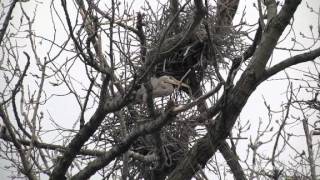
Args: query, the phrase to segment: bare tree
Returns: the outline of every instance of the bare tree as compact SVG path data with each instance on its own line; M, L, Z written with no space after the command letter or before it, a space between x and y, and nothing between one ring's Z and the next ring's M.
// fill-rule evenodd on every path
M209 179L210 174L216 174L222 180L227 173L220 171L219 162L214 158L218 149L222 154L235 179L250 179L258 176L279 178L282 174L277 158L283 149L278 142L284 135L284 129L292 106L296 99L292 87L288 88L288 102L283 111L284 115L277 132L272 138L275 141L269 162L272 166L272 173L258 173L256 164L250 165L248 171L242 168L236 149L236 143L241 139L240 133L236 136L231 135L237 120L248 99L259 85L274 75L294 65L315 60L320 56L319 35L304 38L313 39L313 46L297 50L298 42L291 48L284 48L279 45L283 40L289 39L295 23L293 17L302 0L286 0L280 3L273 0L258 1L254 6L259 15L253 25L249 24L242 17L246 13L239 10L239 0L196 0L155 2L147 1L141 2L141 8L136 13L133 6L138 2L112 0L107 2L78 0L72 1L61 0L41 3L37 1L11 1L2 6L3 12L1 16L2 28L0 32L1 55L0 64L2 78L0 110L0 116L2 120L1 135L1 157L10 162L10 168L16 170L15 177L25 176L30 179L88 179L95 174L101 179ZM276 63L271 62L275 50L294 53L283 59L277 59ZM312 146L308 153L312 179L316 178ZM261 145L258 136L255 142L250 141L250 148L255 154L253 158L258 156L257 148ZM47 25L37 24L38 18L45 17ZM310 133L308 125L304 124L306 135ZM311 136L306 136L307 143L312 145ZM54 113L54 108L63 109L60 113ZM241 20L235 21L237 11ZM42 6L49 9L45 12L41 11Z

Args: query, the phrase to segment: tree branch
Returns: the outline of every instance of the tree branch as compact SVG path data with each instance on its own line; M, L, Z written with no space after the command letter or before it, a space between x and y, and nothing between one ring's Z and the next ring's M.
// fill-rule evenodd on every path
M58 145L45 143L37 141L35 141L33 145L34 146L39 149L44 149L56 151L61 152L63 153L67 151L67 147ZM154 154L147 155L143 155L139 153L132 151L129 150L128 153L129 157L130 157L136 160L149 163L157 160L157 156ZM104 151L95 150L87 149L81 149L78 154L80 155L97 157L102 156L103 156L107 153ZM10 137L10 135L6 133L1 131L0 134L0 138L7 142L12 142L13 144L14 140ZM31 141L24 139L16 139L16 141L22 145L26 146L30 146L31 145ZM6 127L2 127L0 128L4 128Z
M18 1L19 0L13 0L13 2L11 4L6 16L4 21L3 24L3 25L0 31L0 46L1 44L4 36L10 20L11 20L12 17L11 17L13 10L15 6Z
M15 100L16 96L17 92L18 93L21 86L23 82L24 78L26 75L28 69L30 65L30 56L26 52L22 52L26 55L27 59L27 62L23 72L14 88L12 92L12 102L13 110L16 121L19 128L27 137L31 138L31 136L26 130L23 126L21 122L21 120L18 114L18 113ZM1 105L7 103L5 102L3 103L1 103Z
M259 47L253 56L251 61L248 67L250 70L250 67L255 74L255 78L261 78L261 76L265 70L265 67L282 33L289 23L293 15L301 1L302 0L286 0L281 10L278 15L273 18L272 19L267 25L263 34Z
M239 0L218 0L217 3L217 8L216 19L217 19L215 31L217 32L215 33L225 33L225 29L231 26L232 25L232 21L235 15L238 8L239 2Z
M215 117L215 121L208 125L208 133L196 143L189 151L186 156L169 176L168 180L180 180L191 179L192 177L199 169L204 167L208 161L216 151L221 142L226 139L241 111L250 96L256 88L262 81L258 81L264 71L267 62L280 36L292 17L301 0L286 0L281 12L271 21L263 35L260 45L255 52L248 67L241 76L235 87L230 90L217 101L221 103L221 109ZM206 119L210 119L214 116L209 113L201 113L202 118ZM216 105L208 110L208 112L213 108L216 109Z
M262 81L285 69L291 66L301 63L314 60L316 58L320 56L320 48L318 48L316 49L302 54L296 55L284 60L270 68L265 71L261 80Z
M220 144L219 148L219 152L220 151L224 158L231 170L233 174L234 179L239 180L245 180L247 179L241 166L238 160L238 158L236 154L232 151L230 147L226 141L224 141Z
M91 118L75 136L69 144L67 150L59 160L55 166L50 177L51 180L60 179L66 179L65 174L67 170L71 164L73 160L79 152L84 143L90 138L99 126L104 119L107 114L119 110L124 104L124 98L118 97L120 98L114 98L112 102L106 100L106 95L105 90L106 92L109 80L108 75L103 82L100 95L100 101L97 109Z
M101 10L98 6L93 3L93 1L88 1L90 7L92 7L97 12L104 17L110 21L112 21L112 17L111 17L106 13ZM123 28L129 30L134 33L138 36L139 36L139 30L133 27L129 26L125 24L120 21L115 21L114 23Z
M36 176L34 174L32 167L27 158L25 155L25 150L21 144L16 138L13 126L10 121L8 117L3 109L3 105L1 105L0 108L0 117L2 118L3 122L5 125L5 130L2 130L5 132L7 131L14 145L15 146L19 156L21 158L22 168L21 170L23 174L24 174L31 180L37 180ZM4 132L0 132L2 133Z
M172 105L168 104L167 110L160 115L155 121L152 121L143 125L139 127L124 138L123 139L120 143L114 146L104 155L89 163L86 167L71 178L72 180L81 179L87 179L91 176L97 171L107 165L118 156L122 154L128 150L133 142L140 136L156 132L157 131L162 127L170 122L174 120L176 113L174 113Z

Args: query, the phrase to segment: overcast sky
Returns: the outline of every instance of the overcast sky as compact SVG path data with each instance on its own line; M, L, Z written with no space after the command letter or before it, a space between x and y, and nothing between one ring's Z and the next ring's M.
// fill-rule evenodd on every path
M255 136L255 131L258 124L259 118L264 119L267 117L267 112L263 102L263 96L274 110L280 110L280 105L286 102L285 93L288 83L286 80L275 80L262 83L249 99L240 116L241 120L244 122L250 119L251 127L251 131L245 135L246 137ZM56 97L53 101L49 101L47 105L42 110L47 114L46 118L49 118L47 113L50 112L52 118L58 121L61 125L63 124L66 128L70 128L74 125L75 121L79 116L79 108L73 102L75 99L71 96L66 97ZM314 32L318 32L319 17L313 13L310 13L310 9L306 8L306 2L317 11L319 12L320 4L320 0L303 0L295 15L294 28L299 41L300 41L307 47L313 42L305 40L298 33L303 32L310 35L309 26L311 23L314 27ZM36 9L37 13L34 25L34 28L37 34L46 37L52 37L53 33L53 26L49 19L50 15L49 2L40 0L36 1L32 1L22 4L27 12L31 12ZM245 9L246 13L245 18L250 24L256 23L258 15L257 10L253 7L253 3L258 2L255 0L240 0L240 5L235 23L239 20L241 13ZM272 63L276 63L288 57L288 53L277 50L274 54ZM18 22L21 14L20 5L17 5L13 14L12 22ZM62 33L58 33L57 42L63 42L66 38L63 28L58 28L56 29ZM85 79L85 72L84 74L80 67L77 72L72 72L77 80ZM38 46L41 57L46 57L47 47L45 43ZM243 155L247 152L239 152L241 148L245 149L249 141L245 140L240 145L237 152ZM288 37L288 41L281 42L280 46L289 47L293 44ZM291 74L298 76L301 76L301 72L292 69L287 71ZM142 1L137 1L133 7L135 11L139 11L141 5L138 4ZM302 133L302 124L298 127L293 127L289 130L299 131ZM0 169L0 177L8 173L6 169ZM296 67L295 68L305 69L310 66L304 64ZM271 154L270 147L264 147L266 154ZM284 77L284 73L278 75L271 78L275 79ZM45 140L51 140L55 137L47 135ZM319 137L314 136L314 142L319 141ZM60 11L60 0L56 4ZM47 128L52 128L52 124L47 124ZM35 66L33 66L35 73L38 73ZM58 90L54 88L50 90L54 92ZM298 86L298 82L294 82L296 87ZM304 141L297 140L297 144ZM87 83L82 81L83 85L87 85ZM1 82L0 84L0 89L3 89ZM6 4L6 0L2 3ZM60 17L64 18L64 14ZM60 89L62 94L63 90Z

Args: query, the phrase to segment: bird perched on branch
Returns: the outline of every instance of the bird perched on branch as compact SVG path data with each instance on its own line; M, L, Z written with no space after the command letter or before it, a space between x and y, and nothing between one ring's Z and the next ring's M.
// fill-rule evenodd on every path
M165 76L157 77L159 78L153 77L151 77L150 82L151 80L152 90L152 94L153 98L158 97L162 97L170 95L173 93L175 88L174 85L178 87L182 86L187 88L190 89L190 87L186 84L179 81L173 77L164 75ZM147 102L147 90L145 86L146 85L142 85L140 89L137 92L136 96L136 100L139 102Z

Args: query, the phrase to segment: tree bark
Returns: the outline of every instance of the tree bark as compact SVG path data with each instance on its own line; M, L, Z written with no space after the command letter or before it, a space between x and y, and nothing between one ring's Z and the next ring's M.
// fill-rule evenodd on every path
M265 71L265 67L274 49L279 38L286 27L289 23L293 15L301 0L286 0L279 14L273 18L267 26L262 36L262 39L259 46L253 56L251 61L235 86L229 92L225 93L219 101L221 104L221 109L218 113L207 134L202 138L191 148L186 156L175 169L171 174L168 179L181 180L191 179L194 174L201 168L204 168L207 162L216 151L221 142L226 139L236 120L251 94L261 82L262 75ZM208 119L212 118L214 114L210 115L210 113L202 113L203 118Z
M231 170L233 174L234 179L237 180L247 180L247 179L241 166L238 160L238 158L236 154L232 151L230 147L226 141L224 141L220 144L219 149L219 150L223 156Z

